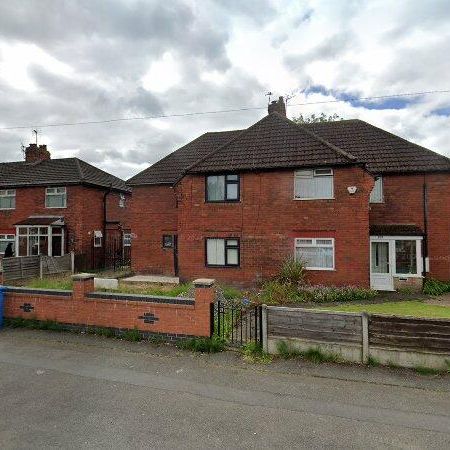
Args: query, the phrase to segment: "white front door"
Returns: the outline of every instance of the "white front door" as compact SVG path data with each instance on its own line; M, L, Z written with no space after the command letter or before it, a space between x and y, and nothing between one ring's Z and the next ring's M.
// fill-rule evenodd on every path
M394 284L391 260L391 246L389 240L377 240L371 242L370 252L371 264L370 274L371 288L376 290L389 291L394 291Z

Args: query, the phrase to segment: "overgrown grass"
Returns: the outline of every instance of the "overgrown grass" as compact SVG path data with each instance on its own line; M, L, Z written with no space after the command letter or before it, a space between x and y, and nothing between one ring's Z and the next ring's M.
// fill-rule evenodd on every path
M316 347L309 348L308 350L302 351L296 349L287 342L285 341L279 341L277 344L277 351L280 356L285 359L300 358L316 363L333 362L340 362L341 358L337 354L329 352L323 352L320 348Z
M10 318L4 318L5 327L6 326L13 328L22 328L44 330L58 331L62 331L66 328L63 325L55 321L49 320L40 321L36 319L11 318Z
M369 356L367 361L367 365L373 367L377 367L381 365L380 361L375 357L373 356Z
M273 358L269 353L264 352L261 345L254 342L250 342L243 346L242 350L242 354L245 361L252 363L267 364L271 362Z
M234 287L225 285L220 285L219 289L220 289L222 293L224 298L228 300L238 299L242 299L244 295L244 292Z
M225 342L217 336L214 336L210 338L193 338L179 341L176 345L179 348L192 351L204 353L215 353L223 351L225 348Z
M138 342L142 340L142 338L141 334L138 329L134 329L130 330L127 330L122 333L121 337L125 340L127 340L133 342Z
M46 277L42 279L37 278L26 281L26 286L32 288L46 289L67 290L73 290L73 281L71 275L64 275L62 276L58 276Z
M321 307L321 309L346 312L364 312L376 314L384 314L402 316L407 316L427 318L450 318L450 307L446 306L428 304L421 301L403 301L399 302L389 302L374 304L352 304Z
M162 296L177 297L188 293L192 289L192 284L188 283L174 286L165 286L144 284L134 285L130 284L120 283L119 285L119 289L98 289L98 291L104 292L108 292L130 294L145 295Z
M450 370L442 369L438 369L419 365L414 368L415 371L419 374L425 376L433 376L442 375L450 373Z

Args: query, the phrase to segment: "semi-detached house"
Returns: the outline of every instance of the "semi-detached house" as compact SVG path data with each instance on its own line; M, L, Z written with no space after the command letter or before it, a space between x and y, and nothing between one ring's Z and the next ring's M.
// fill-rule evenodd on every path
M199 277L215 278L226 283L252 285L275 275L286 258L294 257L305 262L311 284L371 286L381 290L392 290L404 286L420 286L425 274L441 279L450 279L450 161L445 157L360 120L351 120L299 125L287 119L283 98L269 104L269 114L245 130L206 133L162 159L128 181L133 188L131 220L134 237L132 253L133 268L138 272L179 276L183 281Z
M103 265L105 256L105 248L111 240L119 241L124 245L130 245L130 236L128 220L128 213L131 191L124 181L77 158L52 159L45 145L30 144L25 150L25 161L0 163L0 258L9 242L13 245L15 256L49 255L60 256L73 250L77 256L77 263L84 269L99 267Z

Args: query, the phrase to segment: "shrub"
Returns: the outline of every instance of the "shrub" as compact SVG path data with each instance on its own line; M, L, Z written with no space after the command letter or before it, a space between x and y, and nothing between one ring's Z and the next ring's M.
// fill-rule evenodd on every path
M441 281L429 278L425 280L423 288L423 293L427 295L429 295L438 296L450 291L450 283L446 283Z
M305 289L309 294L310 301L320 303L346 302L351 301L361 301L370 299L377 295L377 291L370 289L352 286L337 287L335 286L322 286L312 286Z
M277 304L296 303L305 301L305 299L298 290L297 286L290 284L281 282L276 280L264 282L259 298L259 301L268 304Z
M225 347L225 342L217 336L214 336L210 338L194 338L181 341L177 343L177 347L187 350L198 352L207 353L214 353L223 351Z
M280 270L280 272L277 278L280 283L285 284L299 285L303 283L305 278L305 268L303 263L292 258L288 258L283 264Z

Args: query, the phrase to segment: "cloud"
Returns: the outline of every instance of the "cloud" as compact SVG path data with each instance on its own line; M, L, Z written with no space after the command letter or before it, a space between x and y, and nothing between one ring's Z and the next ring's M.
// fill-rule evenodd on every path
M32 127L49 123L91 121L140 116L155 116L248 107L265 107L267 90L278 96L295 91L296 97L290 100L289 115L323 112L362 119L450 156L450 95L434 95L356 102L353 97L449 88L445 76L450 70L450 31L448 27L450 12L446 1L410 2L371 1L339 2L324 0L299 2L286 0L249 1L221 0L173 0L169 2L128 0L109 2L98 0L30 0L23 2L0 2L0 126L31 125L22 130L0 130L0 160L16 160L22 158L20 144L30 142ZM121 177L128 178L205 131L245 128L264 115L263 109L248 111L62 127L40 128L39 142L47 143L54 157L78 156ZM299 106L295 103L342 100L337 103Z

